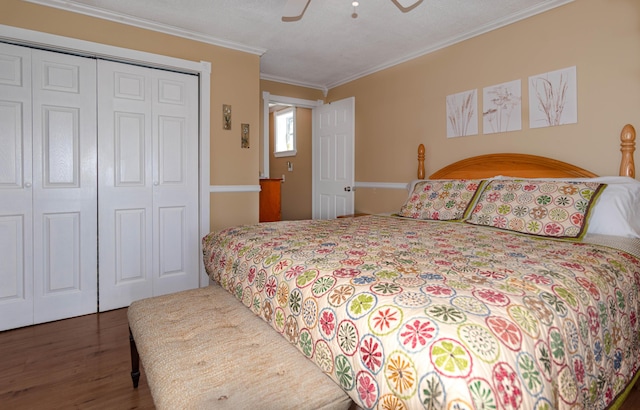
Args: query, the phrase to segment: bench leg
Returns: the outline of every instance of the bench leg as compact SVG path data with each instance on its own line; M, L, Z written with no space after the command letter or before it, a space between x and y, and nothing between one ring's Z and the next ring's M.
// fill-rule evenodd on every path
M132 367L131 376L133 383L133 387L137 389L138 385L140 376L139 365L139 356L135 342L130 327L129 330L129 335L131 358L131 363Z

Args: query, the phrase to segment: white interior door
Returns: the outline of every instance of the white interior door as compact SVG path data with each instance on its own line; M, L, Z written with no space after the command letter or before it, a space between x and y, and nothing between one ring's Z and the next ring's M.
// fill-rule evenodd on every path
M100 311L127 306L133 301L142 298L197 287L199 252L198 207L198 96L197 77L193 76L105 61L98 61L99 89L99 159Z
M354 210L354 145L355 127L354 122L355 98L351 97L317 107L315 113L313 140L313 209L312 213L314 219L332 219L338 216L352 214Z
M33 154L33 182L34 322L38 323L85 314L97 311L97 237L96 74L95 60L58 53L36 50L32 50Z
M33 300L32 205L32 173L31 98L31 49L0 43L0 159L0 227L0 331L33 323Z

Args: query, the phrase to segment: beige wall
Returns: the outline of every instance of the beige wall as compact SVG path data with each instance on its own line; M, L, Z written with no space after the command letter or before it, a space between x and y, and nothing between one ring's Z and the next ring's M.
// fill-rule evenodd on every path
M17 0L1 0L0 11L0 24L120 47L127 48L194 61L207 61L212 63L211 84L211 185L258 185L258 176L260 84L259 77L259 56L133 27ZM211 193L211 229L217 229L241 223L253 223L258 221L258 192L252 193ZM233 130L222 131L222 104L231 104L233 109ZM252 140L250 149L242 149L240 143L240 123L250 123Z
M618 135L625 122L640 127L640 1L636 0L577 0L564 6L329 90L327 102L352 96L356 98L356 182L404 182L414 178L416 149L419 142L427 145L426 168L428 174L453 161L467 156L500 151L522 152L549 156L582 166L600 174L617 174L619 158ZM204 60L212 63L211 88L211 185L257 185L261 159L262 121L262 92L310 100L323 100L322 91L259 79L259 60L258 56L16 0L0 0L0 24L18 27L196 61ZM445 99L447 95L497 84L518 79L523 80L523 131L483 135L469 137L446 139ZM528 129L528 76L576 65L577 69L578 95L578 123L551 128ZM252 223L258 220L258 193L211 193L211 228L218 229L240 223ZM360 212L383 212L397 210L407 195L403 190L359 188L356 194L356 210ZM232 104L234 128L230 131L222 131L221 104ZM249 123L251 127L251 149L240 148L239 123Z
M631 123L640 129L640 0L578 0L558 8L329 90L327 102L355 95L356 105L356 182L404 182L414 178L418 143L425 143L427 176L448 163L469 156L494 152L521 152L551 157L576 164L599 174L617 175L619 166L619 134L624 124ZM446 139L445 96L476 88L480 96L484 87L518 79L522 79L523 129L517 132L483 135L480 117L479 136ZM529 129L527 77L571 66L577 66L578 123L550 128ZM405 190L373 189L359 188L356 194L356 210L362 212L382 212L398 210L407 195Z

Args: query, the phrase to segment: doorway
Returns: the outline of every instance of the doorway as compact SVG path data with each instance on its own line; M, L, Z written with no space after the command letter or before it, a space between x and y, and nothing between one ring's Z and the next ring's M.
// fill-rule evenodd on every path
M312 219L312 148L313 114L316 107L322 105L321 101L307 100L283 96L273 95L267 92L263 92L264 124L263 157L263 169L261 173L261 178L278 178L283 179L281 186L281 210L282 220L291 220ZM274 112L289 108L295 109L296 139L296 154L292 156L274 157Z
M261 178L284 178L283 187L287 182L287 174L290 168L297 169L291 158L285 162L287 172L272 174L270 163L274 161L272 140L273 130L269 107L275 105L294 106L298 108L309 108L311 112L311 160L306 164L312 167L312 177L308 179L311 190L311 219L329 219L353 213L354 195L353 191L354 177L355 99L352 97L326 104L319 100L314 101L274 95L264 91L263 96L263 150ZM281 166L273 171L281 171ZM283 204L286 198L282 196Z
M281 178L281 220L299 220L312 218L312 109L308 108L275 104L270 107L269 122L269 147L270 157L269 170L272 178ZM273 152L275 131L275 117L278 112L291 109L295 110L295 130L296 148L295 155L289 156L275 156Z

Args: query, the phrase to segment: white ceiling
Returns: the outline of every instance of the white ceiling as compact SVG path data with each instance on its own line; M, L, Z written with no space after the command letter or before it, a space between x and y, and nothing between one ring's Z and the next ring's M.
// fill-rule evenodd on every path
M296 22L281 22L281 15L287 0L26 0L31 2L87 14L261 55L261 78L326 90L352 80L486 32L565 4L574 0L424 0L416 9L404 14L389 0L360 0L359 17L353 20L351 0L312 0L302 19Z

